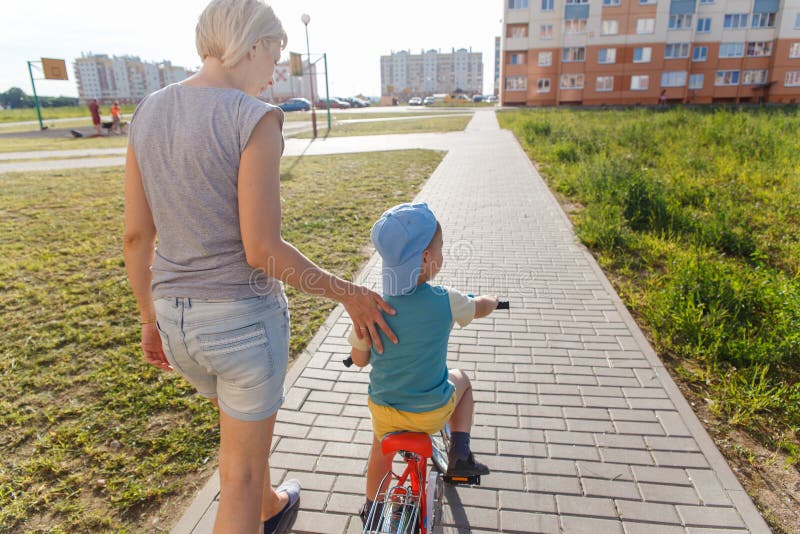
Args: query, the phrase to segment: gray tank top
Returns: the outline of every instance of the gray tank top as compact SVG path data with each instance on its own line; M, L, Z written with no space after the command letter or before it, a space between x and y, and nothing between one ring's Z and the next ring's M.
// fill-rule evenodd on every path
M144 189L154 220L158 236L157 248L151 268L153 298L186 297L201 299L238 299L282 291L282 284L247 265L239 225L237 188L240 157L255 126L264 115L271 111L279 113L282 127L283 111L235 89L208 88L173 84L151 94L140 103L131 120L129 135L141 173Z

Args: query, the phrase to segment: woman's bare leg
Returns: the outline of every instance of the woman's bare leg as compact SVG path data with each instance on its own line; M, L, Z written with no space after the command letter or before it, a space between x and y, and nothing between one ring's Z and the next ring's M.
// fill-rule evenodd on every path
M220 411L220 499L214 529L215 534L234 532L258 532L262 521L281 511L288 501L287 494L278 494L271 488L268 458L275 422L275 415L265 420L252 422L238 420Z

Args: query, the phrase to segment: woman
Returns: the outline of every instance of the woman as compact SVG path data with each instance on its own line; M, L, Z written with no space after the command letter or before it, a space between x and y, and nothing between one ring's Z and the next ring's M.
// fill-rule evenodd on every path
M125 173L125 222L124 253L129 280L138 303L142 324L142 345L146 361L164 370L176 370L220 408L220 498L214 532L257 532L263 520L265 533L285 531L298 505L300 488L298 481L287 481L274 491L270 483L268 459L276 413L281 404L288 356L289 315L282 283L342 302L357 327L359 336L373 341L381 351L378 327L396 342L380 311L395 313L376 293L326 273L282 239L279 170L282 148L282 111L253 98L272 84L273 72L287 37L272 9L259 0L213 0L200 15L196 30L197 50L204 64L199 72L185 81L155 92L140 103L131 122Z

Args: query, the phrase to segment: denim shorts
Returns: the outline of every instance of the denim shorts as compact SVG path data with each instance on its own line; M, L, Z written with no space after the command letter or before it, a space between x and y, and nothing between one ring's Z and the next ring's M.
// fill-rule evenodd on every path
M282 290L272 294L236 300L200 300L189 298L161 298L154 302L164 352L171 366L196 388L202 396L218 399L220 408L227 414L239 420L256 421L270 417L277 412L284 399L284 383L288 361L289 345L289 316L286 296Z

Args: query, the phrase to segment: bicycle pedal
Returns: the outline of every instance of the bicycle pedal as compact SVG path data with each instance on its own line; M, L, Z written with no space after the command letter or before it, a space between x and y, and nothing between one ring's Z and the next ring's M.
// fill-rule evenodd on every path
M444 475L443 478L444 482L453 485L480 485L481 477L480 475L464 476L456 476Z

